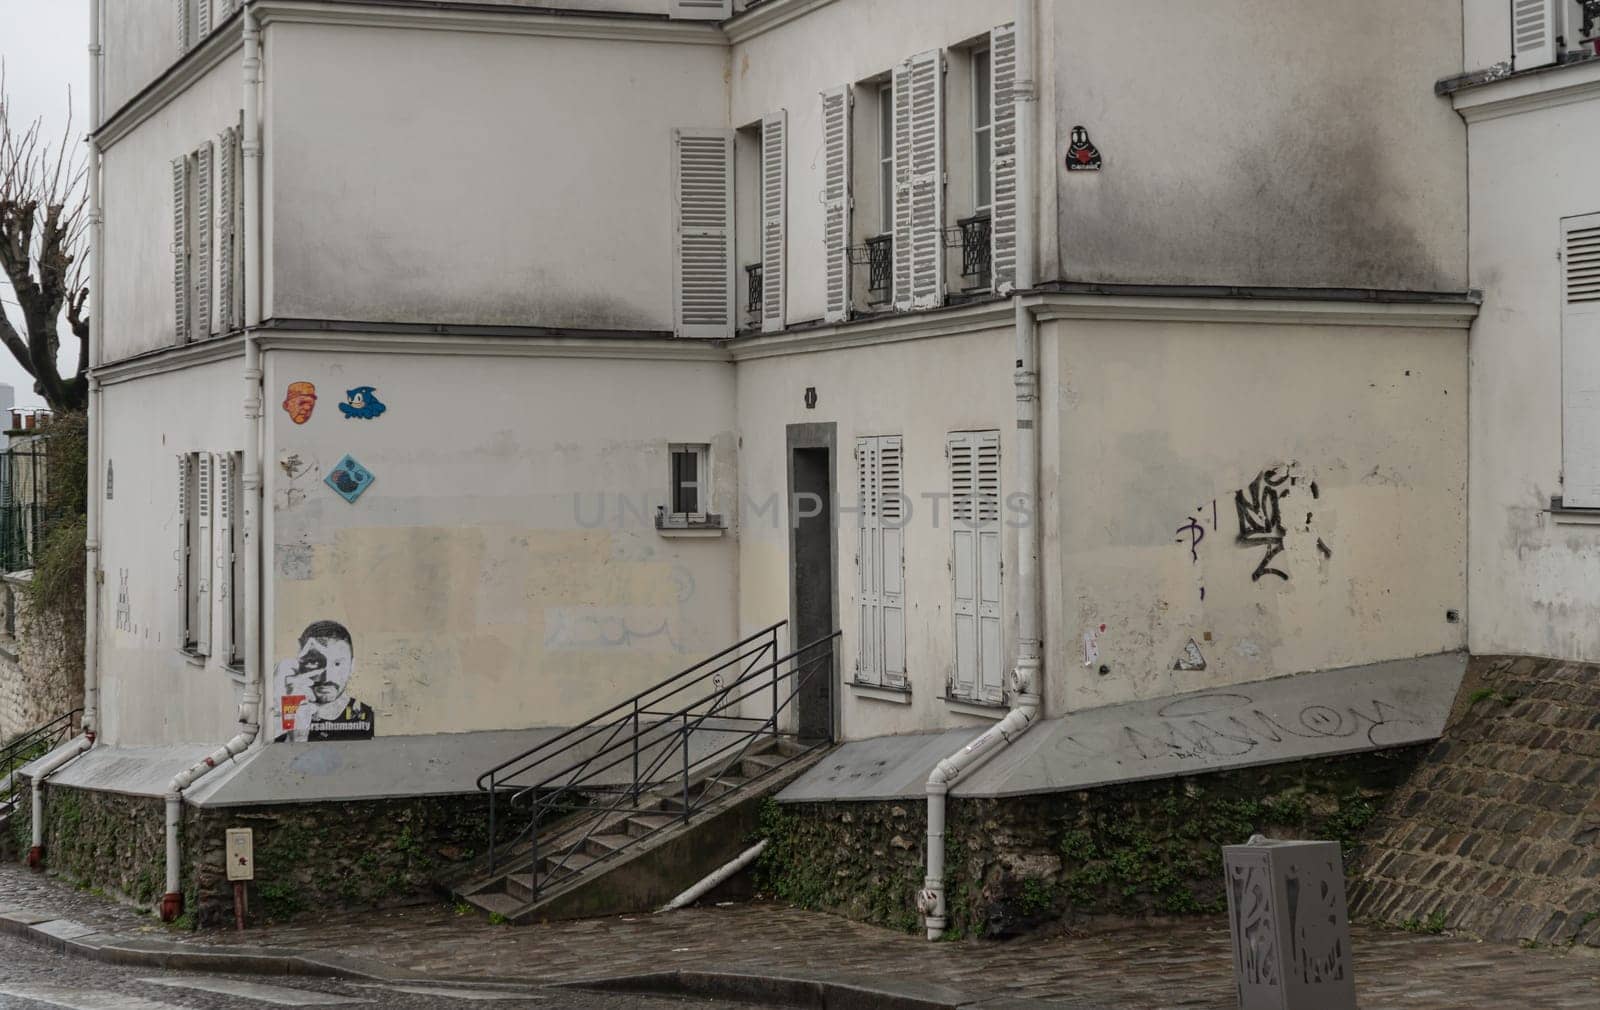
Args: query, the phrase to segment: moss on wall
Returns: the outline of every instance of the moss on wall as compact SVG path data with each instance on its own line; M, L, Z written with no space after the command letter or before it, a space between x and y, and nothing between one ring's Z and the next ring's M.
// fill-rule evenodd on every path
M378 907L430 899L466 872L487 838L487 808L481 795L219 809L185 807L182 834L185 914L179 925L223 925L233 923L233 889L225 874L225 831L244 826L254 831L255 878L248 893L251 922L284 921L333 909ZM165 889L165 813L163 799L45 785L45 850L48 869L66 878L146 908L156 908ZM25 803L5 827L13 859L26 857L31 836L30 811Z
M947 811L947 896L952 936L1001 936L1098 916L1149 917L1217 914L1223 911L1221 845L1243 843L1251 834L1339 840L1349 862L1357 853L1363 828L1420 759L1422 748L1405 749L1004 800L951 798ZM920 920L913 904L924 879L926 822L923 802L766 804L759 832L771 842L755 867L758 887L779 900L905 930L915 929Z

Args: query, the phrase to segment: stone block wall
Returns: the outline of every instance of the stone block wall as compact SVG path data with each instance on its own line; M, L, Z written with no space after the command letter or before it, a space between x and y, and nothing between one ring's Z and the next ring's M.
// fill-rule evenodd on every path
M1360 835L1393 790L1408 777L1424 750L1413 747L1341 758L1315 760L1072 792L993 800L951 797L947 810L947 898L953 935L1001 936L1104 918L1125 919L1219 914L1226 910L1220 846L1245 842L1251 834L1339 840L1348 861L1358 853ZM918 927L915 897L924 882L926 803L910 801L766 805L759 833L772 840L756 867L756 885L766 894L800 905L905 930Z
M1474 657L1468 680L1470 687L1458 707L1464 710L1379 818L1350 895L1353 916L1433 931L1458 930L1489 939L1600 947L1600 667L1535 658Z
M0 743L83 706L82 641L68 641L59 621L48 615L34 615L30 610L27 591L28 573L0 575Z
M438 899L449 885L460 880L483 848L487 835L486 803L481 795L217 809L184 807L182 868L187 925L220 926L233 923L233 888L225 876L225 830L239 827L252 828L256 875L247 892L251 922L280 922L337 909L360 909ZM45 785L45 860L51 871L146 908L158 907L165 885L164 800ZM30 811L26 805L5 825L10 858L25 857L30 843Z

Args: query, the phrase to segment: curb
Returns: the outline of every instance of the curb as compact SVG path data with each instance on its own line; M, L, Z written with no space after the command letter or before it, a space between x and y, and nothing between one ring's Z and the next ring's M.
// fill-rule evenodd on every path
M911 981L867 982L826 975L811 977L733 972L675 970L669 971L597 978L561 984L557 987L591 991L691 997L750 1003L775 1004L807 1010L1047 1010L1097 1010L1086 1004L1068 1004L1013 997L975 997L941 985Z

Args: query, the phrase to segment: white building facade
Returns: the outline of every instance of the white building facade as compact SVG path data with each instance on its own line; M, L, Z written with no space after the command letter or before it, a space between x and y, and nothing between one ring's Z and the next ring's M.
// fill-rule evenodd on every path
M97 747L144 762L125 788L150 792L238 731L240 703L262 729L227 747L227 777L307 734L282 675L337 626L348 649L343 713L323 713L305 746L451 747L468 754L448 789L524 745L517 733L571 725L761 627L787 619L790 646L840 630L834 679L791 718L845 740L994 725L1027 692L1050 718L1102 706L1459 651L1475 648L1543 648L1495 618L1496 594L1516 592L1503 526L1475 531L1468 610L1469 335L1484 259L1468 267L1468 129L1431 82L1461 73L1462 9L1448 0L1366 0L1338 6L1038 3L1021 42L1014 0L769 0L740 10L678 0L402 4L369 0L121 0L97 5L101 224L94 538L103 583L91 589ZM1537 513L1550 455L1483 434L1471 465L1546 468L1505 482L1518 501L1470 507ZM1549 565L1580 565L1587 551L1545 526ZM1018 44L1031 45L1036 102L1017 102ZM1584 213L1576 173L1549 226ZM415 779L374 772L375 794L414 792ZM1471 361L1511 384L1530 363ZM1021 319L1036 332L1036 364L1016 351ZM1508 316L1487 312L1473 340L1483 341Z

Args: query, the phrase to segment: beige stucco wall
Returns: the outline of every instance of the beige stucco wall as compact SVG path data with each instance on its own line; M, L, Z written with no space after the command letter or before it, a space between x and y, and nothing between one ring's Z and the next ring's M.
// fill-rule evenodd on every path
M106 282L104 300L107 325L97 345L99 362L111 362L175 343L173 185L172 161L194 151L207 141L217 142L222 132L239 121L242 98L238 61L226 60L106 149L103 158ZM219 273L213 269L213 284Z
M906 705L844 687L839 726L846 739L982 721L953 711L943 698L953 662L953 598L948 565L952 550L946 441L951 431L995 429L1001 432L1002 495L1017 490L1010 327L990 321L986 328L947 337L907 340L848 349L741 360L738 369L738 423L743 442L740 467L743 514L740 555L740 613L743 630L751 631L790 616L789 535L786 432L788 424L835 423L837 443L832 487L839 505L835 597L842 637L837 666L844 682L853 680L859 637L857 571L856 464L852 455L857 436L902 435L904 456L903 478L909 509L904 530L907 670L911 690ZM1004 538L1003 637L1008 662L1012 656L1015 624L1009 572L1015 572L1015 541L1009 530ZM805 388L817 389L817 408L805 408ZM937 503L926 495L946 496Z
M265 104L271 124L267 168L268 316L403 322L504 324L639 330L672 329L671 129L724 125L723 46L273 23L266 29L268 76Z
M1251 323L1063 321L1048 325L1045 343L1045 507L1058 535L1047 538L1047 709L1052 712L1462 648L1465 625L1447 622L1446 609L1464 609L1467 373L1465 330ZM1270 467L1296 477L1280 507L1286 540L1271 566L1285 573L1252 579L1269 546L1242 542L1236 495ZM1173 669L1192 637L1207 662L1203 671Z
M226 739L236 722L237 691L219 653L204 663L181 654L180 537L175 458L186 451L240 451L244 442L242 363L234 359L105 386L102 395L104 456L114 472L113 497L101 499L103 529L101 562L105 573L100 610L103 741L116 745L203 743ZM224 627L226 602L213 592L213 627Z
M716 475L715 506L731 514L736 478L732 369L726 362L545 357L415 356L390 347L386 352L274 350L267 355L269 450L267 454L269 664L296 655L298 634L314 620L336 620L350 629L356 649L352 695L375 708L380 735L397 735L573 724L677 671L734 640L736 529L709 540L666 539L653 527L653 504L667 500L669 441L710 443ZM350 505L321 482L347 452L377 476L367 493ZM346 418L337 410L347 388L372 384L388 410L375 420ZM309 422L297 426L280 406L291 381L313 381L320 399ZM308 469L296 479L286 467L293 455Z
M1600 143L1590 126L1600 114L1600 100L1592 99L1473 123L1471 133L1473 285L1484 290L1484 305L1473 331L1471 429L1471 648L1479 653L1526 653L1585 661L1600 660L1600 637L1593 631L1600 598L1600 528L1559 524L1549 512L1550 498L1561 493L1562 439L1561 217L1600 212L1600 196L1593 184ZM1538 152L1538 158L1506 158L1499 152Z
M1267 0L1188 4L1141 0L1110 4L1081 0L1060 0L1053 6L1053 63L1041 68L1042 80L1052 82L1057 108L1053 168L1040 181L1059 192L1060 276L1069 281L1390 288L1460 291L1466 282L1465 132L1446 100L1433 96L1433 83L1462 69L1460 0L1346 0L1337 4L1277 3ZM1099 173L1065 171L1062 163L1074 125L1085 125L1105 162Z

